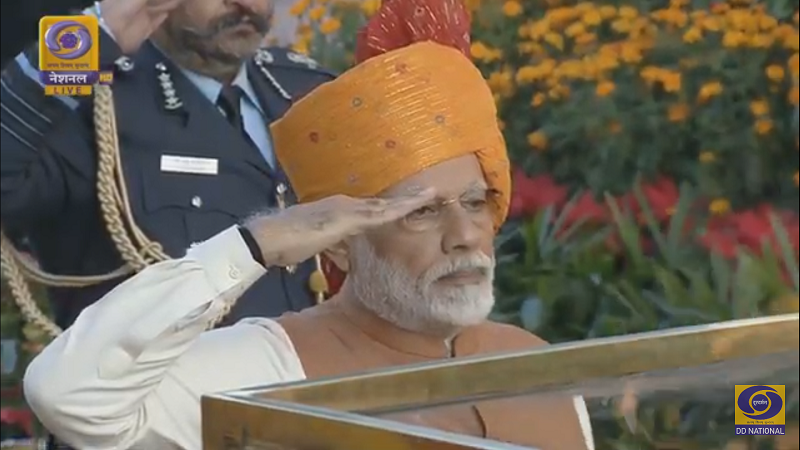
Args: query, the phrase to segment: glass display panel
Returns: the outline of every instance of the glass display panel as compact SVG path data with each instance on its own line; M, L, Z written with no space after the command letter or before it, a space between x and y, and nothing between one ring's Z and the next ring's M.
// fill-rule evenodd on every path
M540 435L566 437L569 443L582 436L581 427L565 428L569 421L578 424L574 397L582 398L596 450L800 450L797 439L799 350L797 313L557 345L521 352L483 356L381 370L342 377L241 390L203 398L204 448L208 450L261 449L317 450L436 450L453 449L518 450L522 449L573 450L574 444L563 446L561 440L534 445ZM786 418L782 435L736 434L748 418L735 415L736 395L746 399L744 408L755 405L750 416L760 414L776 403L772 394L745 389L751 385L779 388ZM774 419L761 425L779 425Z
M569 402L578 395L584 399L591 419L594 440L597 450L769 450L798 450L798 397L800 393L800 361L797 350L734 360L694 367L647 372L619 378L591 379L558 388L482 396L478 398L461 398L452 402L358 411L358 413L405 423L418 423L420 418L440 416L459 408L506 408L510 410L514 427L525 427L535 433L538 424L533 420L525 420L526 408ZM760 429L739 428L753 434L738 434L735 422L736 386L762 385L783 387L780 398L784 405L785 419L782 426L763 425ZM757 401L761 399L757 392L753 397ZM770 399L766 395L765 412Z

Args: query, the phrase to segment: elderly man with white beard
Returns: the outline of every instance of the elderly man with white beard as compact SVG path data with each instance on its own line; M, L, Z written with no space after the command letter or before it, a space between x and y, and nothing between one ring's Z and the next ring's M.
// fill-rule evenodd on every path
M189 249L185 257L151 266L84 311L75 324L50 344L29 366L24 382L26 398L42 423L62 440L80 449L201 449L200 397L205 394L261 385L332 376L433 360L536 347L546 343L524 330L486 320L493 306L493 237L507 215L510 193L509 160L497 123L493 97L481 75L468 59L468 15L458 0L385 0L381 10L360 34L356 53L358 65L332 82L320 86L296 104L271 128L276 152L297 193L300 204L257 216ZM432 428L548 450L591 450L594 446L583 400L568 398L537 399L523 398L448 407L396 418ZM313 308L272 319L250 318L228 328L205 331L252 283L268 271L300 262L321 252L347 277L336 296Z

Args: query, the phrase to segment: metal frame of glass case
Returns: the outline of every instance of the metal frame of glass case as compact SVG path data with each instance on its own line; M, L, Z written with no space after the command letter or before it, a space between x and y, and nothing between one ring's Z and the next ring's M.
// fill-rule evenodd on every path
M440 450L461 449L510 450L522 447L405 424L372 416L381 411L476 399L489 395L527 393L557 389L592 379L618 378L650 371L676 369L780 353L797 354L799 348L798 313L764 318L750 319L554 345L526 351L443 361L340 377L255 388L204 397L202 403L204 450L261 449L324 450Z

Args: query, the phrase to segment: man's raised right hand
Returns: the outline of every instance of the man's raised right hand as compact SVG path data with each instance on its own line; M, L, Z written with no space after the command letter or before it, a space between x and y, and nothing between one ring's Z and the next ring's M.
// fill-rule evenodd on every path
M245 225L256 240L262 252L267 266L289 266L302 262L350 237L361 234L370 229L395 221L428 204L436 197L433 189L428 189L409 196L389 198L356 198L340 195L305 204L294 205L276 214L269 214L255 218Z
M187 0L103 0L100 4L102 18L123 53L129 55L135 53L140 47L164 21L171 12Z

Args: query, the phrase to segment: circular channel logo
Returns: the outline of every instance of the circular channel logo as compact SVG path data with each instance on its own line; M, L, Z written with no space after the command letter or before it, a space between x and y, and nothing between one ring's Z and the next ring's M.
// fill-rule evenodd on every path
M50 26L45 33L44 39L46 47L53 56L63 60L72 60L77 59L87 54L92 46L92 38L88 29L81 23L74 21L60 21Z
M752 386L745 389L740 393L737 399L737 406L742 413L747 417L753 420L768 420L780 413L783 407L783 401L779 393L772 387L760 385L761 386Z

